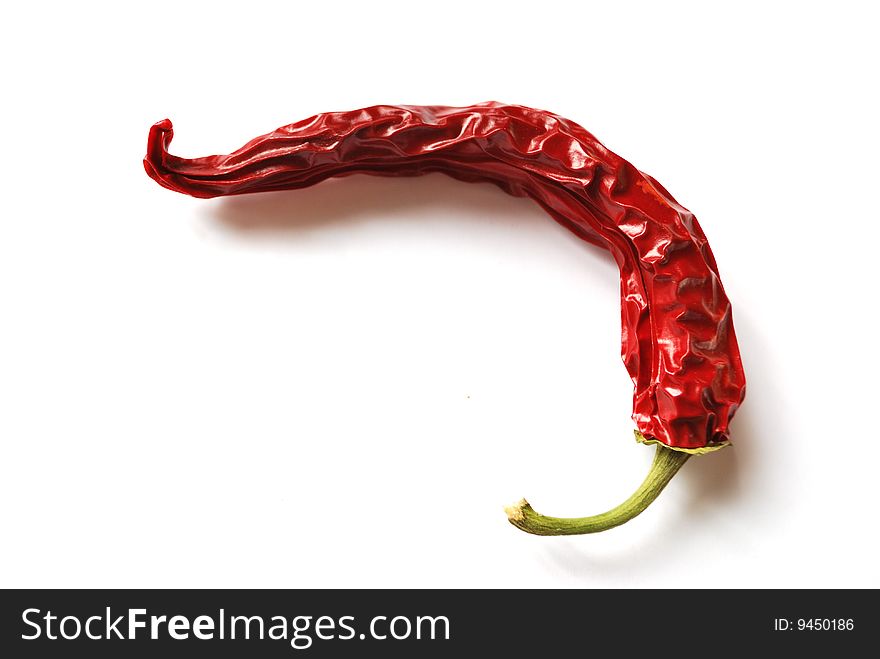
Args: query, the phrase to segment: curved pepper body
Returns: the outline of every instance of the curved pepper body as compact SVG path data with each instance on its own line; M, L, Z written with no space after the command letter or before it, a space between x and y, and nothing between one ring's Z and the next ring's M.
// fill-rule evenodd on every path
M257 138L231 154L183 160L166 152L174 131L168 119L155 124L150 131L145 167L150 176L169 189L202 198L307 187L328 178L359 173L396 176L440 172L467 182L491 182L510 194L534 199L557 221L583 239L609 250L620 268L622 309L622 358L634 384L633 418L643 441L657 441L672 449L699 453L726 444L729 424L745 394L745 379L731 316L731 306L723 289L709 244L694 215L679 204L658 182L612 152L581 126L551 113L521 106L489 102L468 107L420 106L377 106L354 111L319 114Z

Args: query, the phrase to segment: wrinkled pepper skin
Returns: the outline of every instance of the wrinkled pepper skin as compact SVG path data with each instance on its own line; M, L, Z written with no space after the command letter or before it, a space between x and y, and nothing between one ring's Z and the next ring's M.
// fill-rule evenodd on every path
M171 122L164 120L151 127L144 164L148 174L165 188L202 198L308 187L329 178L359 173L394 176L440 172L465 182L491 182L512 195L529 197L541 205L555 220L585 240L610 251L620 268L622 309L622 358L634 384L633 418L643 441L655 441L673 449L697 453L726 445L730 421L745 396L745 378L732 321L731 306L723 288L713 254L697 220L655 180L609 150L581 126L549 112L513 105L490 102L467 107L423 106L378 106L352 111L319 114L256 138L232 154L189 159L169 155L167 149L173 134Z

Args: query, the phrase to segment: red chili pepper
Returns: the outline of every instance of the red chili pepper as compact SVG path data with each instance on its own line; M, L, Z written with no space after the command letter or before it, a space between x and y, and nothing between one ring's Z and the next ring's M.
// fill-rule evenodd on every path
M645 482L628 501L603 515L562 520L537 514L524 500L508 510L510 522L528 532L547 535L595 532L621 524L644 510L691 454L708 452L728 444L728 425L745 394L745 380L728 303L709 244L694 215L677 203L659 183L604 147L596 138L580 126L554 114L525 107L491 102L460 108L437 106L378 106L352 111L320 114L258 137L230 155L183 159L166 152L174 131L168 119L151 127L144 164L148 174L164 187L200 198L307 187L329 178L359 173L396 176L440 172L467 182L492 182L511 195L531 197L557 221L583 239L610 251L620 268L622 307L622 358L634 384L633 416L638 441L658 445L655 461Z

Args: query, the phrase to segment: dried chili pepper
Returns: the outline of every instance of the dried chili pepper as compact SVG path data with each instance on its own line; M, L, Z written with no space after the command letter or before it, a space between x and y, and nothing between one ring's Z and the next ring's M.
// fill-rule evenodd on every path
M745 380L731 317L731 307L723 289L712 252L696 218L676 201L659 183L604 147L596 138L580 126L554 114L525 107L491 102L460 108L437 106L377 106L353 111L320 114L256 138L230 155L183 159L166 152L174 131L168 119L151 127L144 164L148 174L164 187L200 198L307 187L329 178L359 173L395 176L440 172L466 182L491 182L511 195L531 197L557 221L583 239L610 251L620 268L622 307L622 358L634 384L633 414L638 442L657 445L654 462L644 483L626 502L605 514L582 518L552 518L537 513L524 500L507 510L510 522L522 530L539 535L579 534L601 531L626 522L646 509L690 455L709 452L728 444L728 425L745 394Z

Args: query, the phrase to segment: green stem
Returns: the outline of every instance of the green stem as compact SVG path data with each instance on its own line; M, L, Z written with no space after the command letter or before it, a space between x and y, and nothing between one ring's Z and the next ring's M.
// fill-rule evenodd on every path
M652 465L648 474L641 486L622 504L604 513L590 517L574 518L561 518L545 516L536 512L524 499L513 506L505 509L512 524L525 532L537 535L574 535L600 532L620 525L634 518L646 509L657 497L691 455L658 444Z

